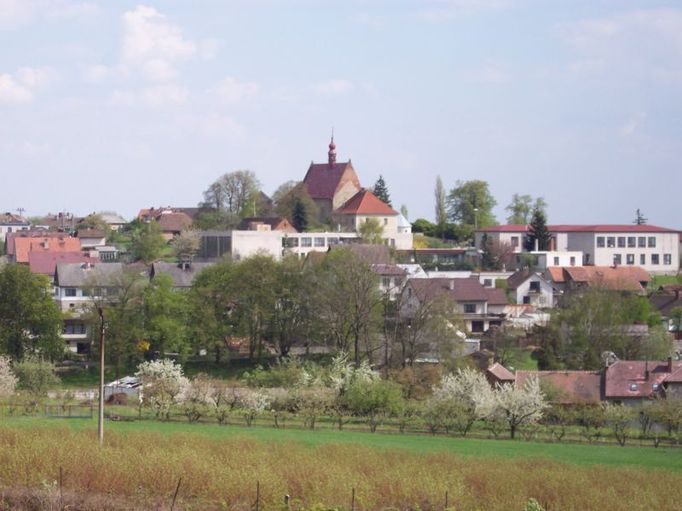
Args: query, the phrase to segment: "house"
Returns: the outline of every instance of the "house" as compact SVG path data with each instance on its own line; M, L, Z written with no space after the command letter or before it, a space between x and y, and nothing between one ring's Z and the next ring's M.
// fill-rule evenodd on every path
M16 263L29 264L29 253L34 252L81 252L81 246L80 240L65 233L56 233L55 235L23 236L22 233L13 233L13 235L8 235L8 255L10 255L10 260Z
M541 308L550 308L554 306L553 288L552 284L548 281L539 273L534 272L528 269L518 271L509 277L507 281L507 288L509 292L513 297L516 304L526 304Z
M123 217L118 214L114 212L101 212L96 214L101 217L104 222L108 225L110 229L114 231L118 231L122 228L128 223Z
M84 250L88 250L106 245L106 235L104 231L97 229L79 229L76 233L76 237L80 240L82 249Z
M555 288L564 293L571 292L577 292L588 289L599 289L622 292L629 292L644 295L647 286L651 279L649 273L641 267L615 266L585 266L581 267L551 267L547 268L545 275Z
M57 265L65 263L96 263L100 261L90 253L80 252L29 252L29 268L32 273L44 275L54 278Z
M678 341L682 339L682 330L679 317L672 317L674 310L680 308L682 311L682 285L665 285L660 287L657 291L650 295L649 300L653 308L661 314L666 323L667 329L669 332L673 333Z
M197 215L201 208L174 208L170 207L162 208L156 208L152 207L147 209L141 209L137 217L141 221L147 223L153 220L159 224L164 238L168 242L183 231L192 227L193 223L193 215Z
M480 259L479 251L473 248L453 248L411 248L403 250L399 249L396 251L399 262L419 264L427 271L450 270L456 270L461 269L471 271L478 263Z
M6 234L18 231L24 231L30 229L31 225L30 222L21 216L7 212L0 214L0 241L5 240Z
M659 396L663 397L671 395L678 396L682 395L682 361L675 361L671 358L661 361L636 361L618 360L606 367L604 374L604 398L608 401L630 405L639 404L641 400Z
M45 217L39 218L34 221L34 228L53 231L70 232L74 230L76 225L83 219L75 216L73 213L61 212L57 214L48 213Z
M563 252L578 251L583 253L582 264L603 266L618 265L632 266L637 265L654 274L675 274L679 269L680 241L680 231L647 224L596 224L592 225L547 225L551 237L549 250ZM529 227L525 225L503 225L476 230L475 236L476 246L480 246L485 236L504 243L509 243L517 253L524 252Z
M431 300L437 299L443 296L452 301L455 311L461 315L468 331L472 333L483 333L493 326L502 326L505 319L505 309L508 304L504 290L485 288L476 278L458 279L433 278L425 279L414 278L407 281L404 292L408 295L403 300L401 315L408 318L422 305Z
M328 223L332 216L332 212L339 208L361 190L360 182L350 160L346 162L336 162L336 146L332 135L329 147L327 163L311 163L305 176L303 182L307 192L319 208L321 223Z
M280 231L290 233L297 233L297 230L286 218L278 216L270 216L268 217L247 217L242 220L239 226L239 230L261 231L264 230Z
M502 365L496 362L492 362L495 358L491 357L487 359L490 364L485 371L485 376L490 385L494 387L506 384L513 384L515 381L515 375Z
M188 263L178 263L156 262L152 264L150 272L150 280L152 280L158 275L162 274L170 276L173 282L174 289L187 289L191 288L193 282L197 275L201 273L206 268L214 264L210 262L200 263L196 262Z
M371 267L372 271L379 276L379 285L382 295L388 298L389 300L394 301L399 297L406 282L408 274L406 270L395 264L373 264Z
M533 377L538 378L541 387L551 403L566 405L571 404L598 404L603 400L602 385L602 371L556 370L557 371L516 371L515 380L516 385L523 385L528 378Z
M398 234L398 221L399 213L378 198L370 191L366 189L362 189L341 206L332 213L332 221L344 230L358 232L363 223L371 219L377 221L379 225L383 228L384 234ZM391 246L396 246L395 236L390 241Z

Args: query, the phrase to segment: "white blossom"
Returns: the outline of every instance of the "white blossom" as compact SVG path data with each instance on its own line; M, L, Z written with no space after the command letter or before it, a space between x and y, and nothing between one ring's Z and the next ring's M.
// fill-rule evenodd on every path
M11 368L11 361L9 357L4 356L0 356L0 396L12 395L15 391L18 380Z

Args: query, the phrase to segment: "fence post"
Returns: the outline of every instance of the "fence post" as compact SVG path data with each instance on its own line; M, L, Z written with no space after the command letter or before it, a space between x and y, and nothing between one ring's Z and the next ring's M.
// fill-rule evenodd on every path
M173 497L171 506L170 510L173 511L175 504L176 500L179 490L182 479L182 477L180 477L177 484Z
M61 465L59 468L59 481L60 509L63 509L63 468Z
M290 508L290 495L288 494L287 493L284 497L284 504L286 509L289 510Z
M446 489L445 494L445 510L449 509L448 508L448 492Z
M255 507L256 511L259 511L260 490L260 485L259 481L257 481L256 494L256 505Z
M355 489L353 486L352 491L352 496L351 507L351 511L355 511Z

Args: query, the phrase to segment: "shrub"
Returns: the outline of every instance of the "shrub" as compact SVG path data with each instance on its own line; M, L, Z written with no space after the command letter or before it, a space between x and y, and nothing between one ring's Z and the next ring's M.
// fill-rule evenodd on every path
M0 396L9 396L14 394L18 380L11 367L11 361L9 357L4 356L0 356Z
M183 374L182 367L169 359L144 362L138 366L138 370L135 374L142 382L142 403L152 408L158 418L169 419L171 406L180 400L189 385L189 381Z
M19 388L28 392L31 398L33 406L37 406L40 399L46 396L48 390L55 385L59 384L60 380L56 374L55 367L53 363L40 359L31 357L19 362L14 365L14 370L18 378Z

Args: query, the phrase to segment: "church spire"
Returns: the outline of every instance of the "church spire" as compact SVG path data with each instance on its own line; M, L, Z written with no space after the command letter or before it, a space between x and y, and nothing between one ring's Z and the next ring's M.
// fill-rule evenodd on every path
M334 142L334 133L332 128L331 140L329 145L328 158L328 162L330 167L334 166L336 162L336 146Z

